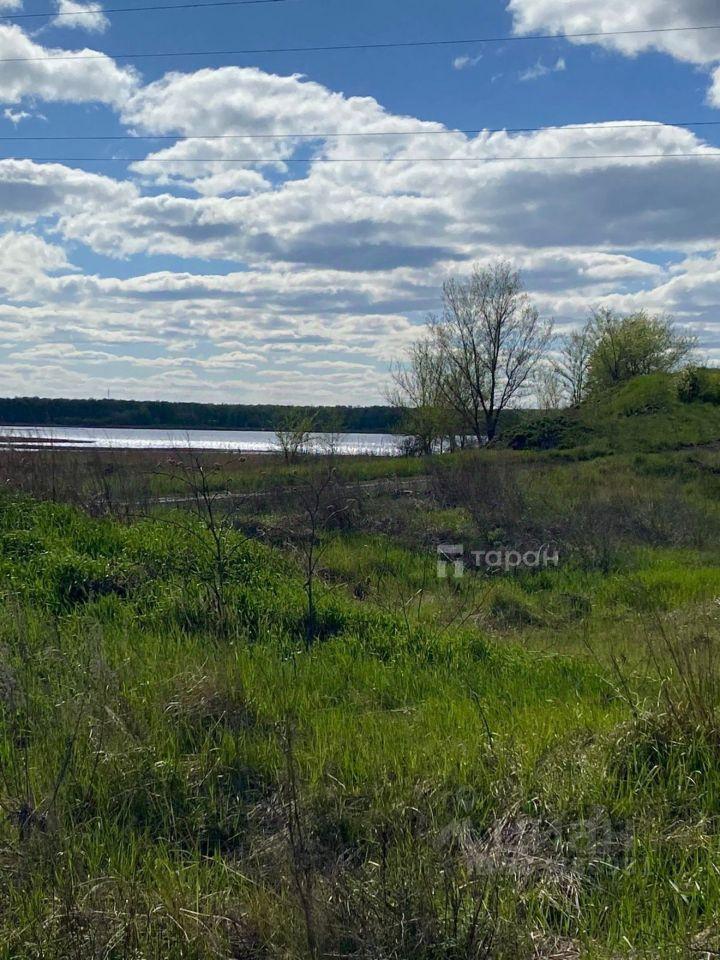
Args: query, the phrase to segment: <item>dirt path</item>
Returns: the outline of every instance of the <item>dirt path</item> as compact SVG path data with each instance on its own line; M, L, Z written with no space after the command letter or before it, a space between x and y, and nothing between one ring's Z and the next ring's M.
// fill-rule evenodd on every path
M422 475L417 477L403 478L391 477L368 481L340 483L341 489L349 491L356 490L372 495L393 494L400 496L410 496L428 491L430 483L430 477ZM212 503L233 502L242 503L278 495L287 496L297 493L300 485L272 488L248 493L220 492L213 494ZM192 495L153 498L142 502L150 506L180 506L197 502L197 498ZM127 506L138 505L129 502Z

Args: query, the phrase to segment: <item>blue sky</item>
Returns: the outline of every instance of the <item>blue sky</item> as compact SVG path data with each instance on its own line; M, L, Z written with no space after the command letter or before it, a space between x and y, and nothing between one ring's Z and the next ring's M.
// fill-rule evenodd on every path
M64 15L91 5L73 0L0 0L0 121L0 136L62 139L0 141L0 393L272 402L371 402L381 400L390 360L401 357L429 312L438 308L442 280L500 255L516 262L538 307L563 332L599 306L669 312L698 333L707 359L720 360L718 301L720 290L720 126L681 127L672 124L720 120L720 30L639 31L720 23L716 0L464 0L347 4L308 0L229 7L22 19L25 14L56 9ZM531 37L539 32L557 39L400 49L123 60L118 53L325 45L502 36ZM614 36L569 40L565 33L628 31ZM487 132L548 125L562 128L521 133ZM100 135L134 136L132 140L75 140ZM251 139L186 139L240 133ZM139 5L141 0L112 0L105 7ZM446 162L418 162L421 157L452 158ZM624 121L658 122L643 129Z

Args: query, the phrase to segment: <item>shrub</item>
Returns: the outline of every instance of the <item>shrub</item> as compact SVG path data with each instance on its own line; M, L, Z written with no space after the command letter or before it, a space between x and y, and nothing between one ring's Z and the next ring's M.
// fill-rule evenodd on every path
M689 366L680 373L677 382L677 391L678 397L682 403L705 402L720 404L720 372L694 366Z
M444 508L464 507L480 532L485 535L493 531L497 532L496 540L502 540L502 534L524 529L527 523L526 471L519 470L515 463L502 457L490 459L483 452L461 458L447 465L435 463L431 483L436 500Z
M697 367L691 366L682 371L678 378L677 390L679 399L686 404L695 401L699 398L702 389L701 376L701 372Z
M582 425L576 418L568 414L561 414L535 419L512 432L508 437L508 445L515 450L535 449L544 450L577 446L590 436L590 430Z
M503 583L498 585L488 603L488 612L491 618L499 624L509 628L538 625L543 621L532 608L529 600L520 590L514 589L512 585Z

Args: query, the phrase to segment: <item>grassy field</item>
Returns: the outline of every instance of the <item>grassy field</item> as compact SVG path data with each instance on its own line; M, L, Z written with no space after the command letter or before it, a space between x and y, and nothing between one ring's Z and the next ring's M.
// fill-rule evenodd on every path
M580 447L541 451L486 450L424 460L307 460L287 467L276 458L103 457L93 472L74 453L57 454L52 487L47 471L18 469L18 454L6 454L7 479L0 509L0 958L153 958L311 958L529 960L712 958L720 948L720 694L717 652L720 639L720 455L706 417L700 435L668 445L646 410L632 418L620 411L614 429L646 438L634 448L624 432L613 455L602 454L597 433ZM548 544L558 562L536 567L473 566L471 551L529 551ZM437 577L437 544L464 544L465 576ZM185 493L189 501L173 507L152 500Z

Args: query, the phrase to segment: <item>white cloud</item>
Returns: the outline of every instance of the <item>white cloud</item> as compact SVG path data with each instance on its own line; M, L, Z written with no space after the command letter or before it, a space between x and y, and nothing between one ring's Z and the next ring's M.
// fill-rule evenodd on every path
M0 342L5 343L6 372L22 383L22 393L44 385L63 393L103 381L102 394L110 384L114 395L178 397L178 391L201 398L220 392L225 399L369 402L379 400L389 357L398 356L416 330L403 313L409 306L434 308L443 271L392 271L357 281L343 272L262 270L211 276L180 275L167 272L123 279L70 274L62 255L35 238L14 237L15 253L35 264L33 281L40 306L26 304L28 279L3 294L7 305L0 308ZM692 257L672 269L619 255L544 250L536 254L517 252L516 258L542 311L558 316L561 329L569 318L582 319L593 305L670 310L701 333L711 356L720 356L720 331L712 322L720 286L720 257ZM342 309L343 301L354 303L351 312Z
M0 59L6 62L0 62L0 103L18 104L25 98L79 103L88 102L102 102L118 107L126 101L137 85L137 75L131 67L121 68L109 57L87 49L72 51L44 47L34 42L16 25L0 24ZM77 58L91 54L97 59L83 60ZM52 61L52 57L63 58Z
M186 181L190 172L200 181L208 178L208 183L199 183L199 192L225 192L228 165L216 162L215 158L240 157L255 161L267 158L269 168L292 156L301 143L317 148L324 134L339 132L352 134L416 130L442 131L442 125L389 114L375 99L368 97L346 97L299 75L279 76L254 68L225 67L184 74L173 72L137 91L122 108L122 118L127 125L143 133L222 136L232 139L183 142L150 156L148 162L137 168L140 173L157 175L161 184L175 179ZM383 157L393 137L376 140L360 138L362 148ZM262 188L262 183L245 178L242 193ZM292 137L293 133L318 134L318 141ZM212 158L208 163L185 161L194 157ZM268 139L246 139L243 133ZM167 162L173 159L180 161L173 166ZM290 133L279 140L271 138Z
M553 65L546 65L540 59L534 65L519 75L521 81L529 81L541 78L553 73L566 71L566 61L562 58L558 58Z
M508 9L513 16L514 31L518 34L544 33L569 34L611 31L645 31L670 27L692 27L712 25L720 22L717 0L602 0L509 0ZM667 53L678 59L698 64L706 64L720 59L720 30L680 30L661 33L627 33L622 35L577 39L572 42L598 44L627 55L634 55L647 50L656 50Z
M127 124L147 132L162 133L197 133L199 129L208 134L276 134L291 131L322 134L335 130L362 130L362 122L369 122L374 127L402 129L402 118L390 116L372 97L347 98L299 75L281 76L267 73L257 68L224 67L203 69L192 73L169 72L161 79L139 89L123 108L123 119ZM405 118L407 123L418 126L420 121Z
M405 317L389 311L384 303L402 287L411 287L410 278L386 276L372 287L336 272L242 271L228 276L199 276L164 273L126 279L94 277L72 272L63 255L38 237L13 233L0 248L2 263L21 258L27 263L27 274L16 282L10 269L0 277L0 340L6 360L3 369L4 383L21 382L23 391L66 391L93 384L101 367L106 390L109 383L115 395L176 396L179 386L200 398L222 389L224 398L287 400L289 395L334 399L378 399L387 358L400 352L410 336L412 326ZM377 300L383 312L374 314L368 305Z
M29 119L38 119L43 121L47 121L47 116L36 110L26 111L28 110L14 110L9 107L4 109L3 113L3 117L12 123L16 126L24 120Z
M457 70L464 70L476 66L483 59L482 54L475 56L464 55L456 57L453 61L453 67Z
M149 155L147 159L132 164L133 171L158 185L167 186L186 187L204 196L220 196L252 194L270 187L269 181L250 163L244 165L223 163L224 158L244 157L253 158L275 158L267 165L282 172L286 169L282 163L282 157L293 153L292 147L271 141L267 142L247 139L226 140L198 139L194 140L181 140L172 146Z
M30 118L32 114L26 111L14 111L10 108L6 108L3 112L3 117L15 125L19 124L22 120Z
M103 33L110 27L110 21L102 11L102 6L96 3L88 4L79 3L75 0L57 0L58 16L51 21L49 25L69 29L75 29L84 30L91 33Z
M380 400L389 358L399 355L417 331L405 313L436 308L439 286L451 265L438 265L430 271L405 269L357 275L331 270L285 270L275 266L225 275L199 275L166 272L126 278L89 276L72 270L61 249L36 237L14 233L0 249L0 263L22 262L28 266L21 279L0 270L0 338L7 359L2 371L7 383L18 382L21 392L76 392L101 382L117 396L177 397L182 395L256 401L369 402ZM581 320L591 307L605 304L628 310L642 304L652 309L669 309L701 331L713 355L720 355L719 331L712 323L720 285L719 257L692 257L670 269L625 255L548 249L536 252L505 248L521 267L535 299L544 312L558 316L561 328L570 316Z
M22 9L22 0L0 0L0 11L16 11Z
M692 161L693 177L687 182L688 161L633 159L642 153L713 152L687 130L665 127L641 130L600 124L586 130L568 129L521 135L484 134L472 139L414 119L389 115L371 98L345 98L303 78L271 76L256 69L224 68L168 76L146 87L136 89L123 106L126 121L151 132L266 133L298 127L341 136L312 144L318 160L295 180L284 164L296 155L298 139L182 140L134 165L135 172L164 186L169 192L146 197L132 184L47 164L4 167L5 217L28 218L62 212L59 226L66 236L113 256L146 252L264 262L274 261L360 271L464 260L493 237L504 243L563 246L693 246L717 235L713 186L718 160ZM382 130L433 131L430 137L345 137L349 133ZM268 161L264 176L252 165L223 162L230 157ZM321 161L369 157L394 162L325 164ZM412 158L425 154L455 158L446 163L415 163ZM628 154L628 159L574 160L585 154ZM174 196L173 187L191 185L199 198ZM526 158L549 156L569 159L535 164ZM514 162L482 163L499 157ZM83 202L72 200L80 190Z
M436 124L390 114L373 98L350 98L304 78L276 76L251 67L169 74L145 87L107 59L102 77L84 97L110 103L133 132L179 136L177 142L132 165L125 179L51 163L0 160L0 217L9 232L0 236L0 342L13 356L2 368L7 390L88 393L98 384L118 395L222 397L228 399L378 401L390 358L400 355L427 311L436 309L442 280L501 253L518 262L541 309L569 323L597 304L660 304L710 331L713 323L720 229L719 152L683 128L605 124L521 134L486 133L470 138ZM125 277L87 275L72 267L69 251L76 243L113 258L150 254L228 261L228 272L165 271ZM45 73L13 76L13 100L73 99L82 74L72 73L65 87L58 62ZM251 136L308 131L318 135L309 143L291 135L278 140ZM699 159L668 159L673 153L695 153ZM350 135L392 130L388 137ZM661 266L666 258L681 262L677 269ZM447 158L441 162L417 162L423 156ZM393 136L408 130L429 136Z
M708 94L708 102L713 106L720 107L720 66L713 72L713 81Z
M48 217L80 215L84 211L107 208L132 202L138 196L136 188L131 184L56 163L38 164L28 160L10 160L0 160L0 223L19 224L31 224Z
M313 163L299 179L283 179L246 196L182 198L169 193L145 197L126 183L127 202L119 206L108 192L108 201L67 209L58 224L65 234L110 255L146 252L240 260L256 264L273 261L362 272L398 266L425 267L440 261L462 262L486 244L611 248L653 247L688 250L717 240L720 220L720 199L715 188L720 154L685 129L661 126L639 129L633 125L598 124L588 129L566 128L526 134L493 133L471 138L449 132L432 138L432 155L450 158L446 162L418 163L412 158L430 152L413 138L385 146L374 142L368 147L357 140L330 141L321 149L317 161L361 157L368 151L394 162ZM697 159L671 158L676 153L697 153ZM247 175L229 163L227 175ZM103 178L105 192L115 182Z
M31 301L37 297L46 295L48 291L47 278L49 274L72 269L61 246L54 245L35 235L11 232L0 235L0 296L13 300Z

